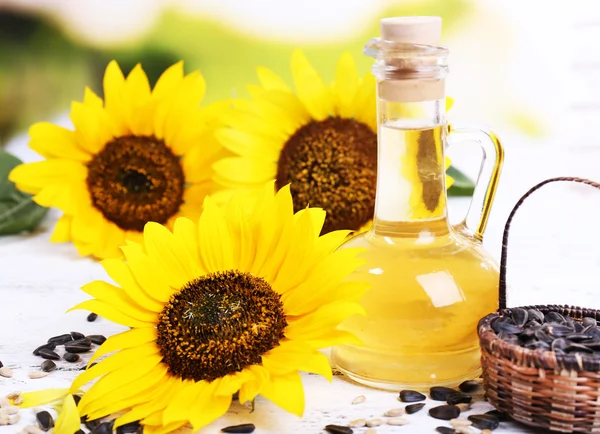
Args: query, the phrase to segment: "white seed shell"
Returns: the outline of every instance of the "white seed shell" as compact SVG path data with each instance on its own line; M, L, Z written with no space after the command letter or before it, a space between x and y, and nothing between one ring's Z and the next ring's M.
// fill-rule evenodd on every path
M348 425L348 427L353 428L360 428L365 426L367 421L365 420L367 419L358 419L351 421Z
M23 403L24 401L23 397L19 395L18 397L13 400L13 404L15 405L19 405Z
M32 379L38 379L43 378L49 375L49 372L37 371L32 371L28 373L29 378Z
M455 419L451 419L449 422L454 428L468 426L472 425L472 423L470 420L466 419L461 419L457 418Z
M12 415L9 419L9 425L12 425L17 424L20 420L20 414L14 414L16 415Z
M377 430L374 428L370 428L365 431L365 434L377 434Z
M12 370L10 368L6 367L2 367L1 369L0 367L0 376L7 378L12 378L13 374Z
M0 408L6 408L10 407L10 403L8 399L9 398L3 397L1 398L0 399Z
M406 425L410 422L406 419L401 417L394 417L396 418L391 418L387 420L387 424L389 425L396 426L401 426Z
M371 419L366 422L366 426L371 427L376 427L382 425L383 421L382 419Z
M7 399L11 400L15 399L21 395L21 392L19 391L14 391L5 396Z
M363 395L359 395L361 396L357 396L352 402L352 405L360 404L365 402L366 401L366 397Z
M398 409L393 409L389 410L384 413L384 416L389 417L394 417L401 416L405 414L405 410L402 408L396 408Z

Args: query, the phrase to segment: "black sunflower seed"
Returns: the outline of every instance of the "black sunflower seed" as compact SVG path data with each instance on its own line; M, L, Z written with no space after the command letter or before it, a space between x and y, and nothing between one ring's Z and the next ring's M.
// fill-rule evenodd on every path
M82 366L79 370L83 371L84 370L90 369L91 368L97 364L97 362L96 362L92 363L92 364L88 366L86 365Z
M491 430L495 430L499 425L499 419L494 416L487 414L482 414L478 415L472 415L467 418L473 423L473 426L482 430L487 429Z
M73 363L77 362L80 360L80 356L77 354L67 352L63 355L63 359L68 362Z
M581 342L581 344L595 351L600 350L600 341L598 340L589 340L591 341L587 341Z
M505 332L511 334L517 334L521 332L522 328L512 324L505 322L497 322L493 327L493 328L496 333Z
M549 345L553 340L553 338L551 337L546 333L542 330L538 330L534 332L535 337L539 340L539 341L548 343Z
M600 328L597 326L593 326L583 331L588 335L590 336L594 339L600 339Z
M85 338L85 335L79 332L71 332L70 334L73 340L79 340Z
M597 321L595 318L589 317L584 317L582 322L583 326L587 327L588 326L595 326L597 325Z
M449 420L457 418L460 414L460 410L457 406L453 405L443 405L429 409L429 415L434 418L442 420Z
M60 357L56 352L43 348L39 350L39 356L40 356L45 359L52 360L60 360Z
M574 324L574 329L576 333L580 333L584 330L585 326L582 323L576 322Z
M399 393L399 397L400 401L405 402L415 402L424 401L426 398L426 396L418 392L411 390L404 390Z
M496 417L500 422L509 421L510 419L510 417L506 413L498 411L499 410L492 410L487 412L484 414Z
M93 343L97 345L101 345L106 341L106 337L102 335L90 335L86 337Z
M480 381L474 380L467 380L460 384L459 387L460 391L464 392L465 393L471 393L477 390L481 385Z
M75 343L73 344L65 344L65 351L71 353L82 353L90 351L92 345L88 345L84 343Z
M541 324L542 323L544 322L544 316L539 310L535 309L530 309L526 312L528 312L528 316L530 320L534 320Z
M56 345L54 344L45 344L38 347L33 351L33 355L39 356L39 351L42 349L46 349L52 351L56 348Z
M458 392L456 390L451 388L445 387L435 386L437 387L431 387L430 392L430 396L432 400L439 401L446 401L448 395Z
M97 419L91 420L87 420L87 417L83 415L82 419L85 418L84 423L87 429L91 431L92 431L98 427L101 423L101 420Z
M87 317L87 321L90 322L94 322L98 317L99 316L95 313L90 313Z
M75 402L76 406L78 405L82 397L80 396L82 395L73 394L75 395L72 395Z
M255 424L247 423L249 424L244 424L226 427L222 429L221 428L221 432L228 433L250 433L254 432L255 428Z
M142 432L142 428L139 422L135 421L118 427L116 431L117 434L138 434Z
M112 434L113 430L114 423L114 419L113 421L101 423L97 427L92 430L90 434Z
M542 326L542 324L535 320L531 320L527 325L527 328L534 331L540 329Z
M51 360L45 360L41 365L41 369L45 372L50 372L56 369L56 364Z
M456 430L452 428L441 426L440 427L436 427L436 431L439 433L444 434L455 434L456 432Z
M350 428L345 426L337 425L327 425L325 428L326 431L332 434L353 434L353 430Z
M515 308L511 310L511 317L516 326L523 326L527 323L528 319L528 313L525 309L519 308Z
M462 403L467 404L471 402L473 398L469 395L461 392L455 392L451 394L448 394L447 397L446 402L451 405L461 404Z
M576 343L570 343L564 350L565 352L570 353L578 352L585 353L592 353L595 351L594 350L585 345L580 344Z
M47 343L49 344L62 345L73 340L71 335L69 334L62 334L64 335L55 336L48 339Z
M592 336L587 335L582 333L576 333L568 335L564 338L572 342L580 342L592 339Z
M41 411L36 414L36 419L39 427L44 431L48 431L52 428L54 427L54 421L52 417L48 411Z
M562 338L561 338L554 340L551 345L551 349L554 351L559 350L564 350L569 344L566 339Z
M545 351L550 349L550 344L542 341L534 341L525 345L525 348L532 350L543 350Z
M2 368L4 366L2 362L0 360L0 368Z
M66 344L65 345L65 346L77 344L80 345L85 345L90 347L91 349L92 342L90 338L84 337L84 338L72 341Z
M564 323L565 321L565 317L559 313L557 312L550 312L545 315L545 322L554 322L560 324Z
M413 414L419 411L424 408L425 404L423 403L418 403L416 404L411 404L406 406L405 408L405 412L408 414Z
M73 434L85 434L85 433L82 429L80 429L78 430Z
M564 337L574 333L574 329L568 326L562 325L549 325L545 327L545 329L546 333L553 336L558 337Z

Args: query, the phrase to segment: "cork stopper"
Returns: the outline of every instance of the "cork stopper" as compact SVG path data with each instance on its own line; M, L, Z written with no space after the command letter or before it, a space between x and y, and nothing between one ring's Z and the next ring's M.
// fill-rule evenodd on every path
M381 19L380 24L381 37L383 40L415 44L434 45L438 45L441 39L442 19L436 16L405 16L401 17L393 17Z
M403 16L399 17L382 18L380 22L381 39L387 42L439 46L441 38L442 18L435 16ZM413 102L440 99L445 96L445 79L407 79L399 75L396 79L383 80L379 84L379 94L381 99L394 101ZM392 58L385 59L387 64L393 66L404 66L404 60L400 58ZM422 59L424 65L430 64L434 59Z

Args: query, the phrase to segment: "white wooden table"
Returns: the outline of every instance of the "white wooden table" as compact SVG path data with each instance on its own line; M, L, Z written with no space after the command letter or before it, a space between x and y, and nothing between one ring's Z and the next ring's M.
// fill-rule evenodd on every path
M71 245L50 244L48 238L57 214L53 211L35 234L0 238L0 360L15 371L12 379L0 378L0 397L15 390L26 391L54 387L66 387L76 375L81 364L67 366L60 362L60 369L41 379L29 380L26 373L39 367L41 359L32 355L32 350L52 336L73 331L109 335L120 331L121 327L102 319L92 323L86 321L86 312L78 311L66 314L65 310L88 297L78 288L91 280L105 278L101 265L89 259L79 258ZM517 216L511 236L509 257L510 305L564 303L600 308L600 192L581 185L556 185L547 187L534 196ZM217 434L221 427L250 421L257 425L256 433L322 433L326 423L344 424L353 419L379 417L385 410L404 406L397 401L397 394L364 388L337 376L331 385L319 377L306 375L304 379L307 405L304 418L300 419L259 398L255 413L242 406L234 406L226 416L200 432ZM518 197L536 182L549 177L563 175L594 176L600 181L600 147L579 154L515 144L508 151L502 182L484 243L490 254L499 259L501 234L507 216ZM426 433L445 423L430 418L423 411L410 416L411 424L401 427L379 427L377 433ZM22 420L17 426L0 427L0 434L17 433L20 427L33 422L33 411L21 410ZM514 423L503 423L496 433L532 433L536 431ZM461 199L451 199L451 219L455 221L464 213L468 203ZM8 149L28 161L33 158L24 145L24 140L17 140ZM367 397L366 403L351 406L353 398L362 394ZM478 407L477 413L491 408Z

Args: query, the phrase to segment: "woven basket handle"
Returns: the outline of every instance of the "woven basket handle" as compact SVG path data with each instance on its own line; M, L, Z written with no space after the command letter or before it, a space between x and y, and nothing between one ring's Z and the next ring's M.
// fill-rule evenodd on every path
M554 182L565 181L581 183L600 189L600 183L599 183L586 179L574 177L556 177L541 182L533 187L521 197L512 210L507 220L503 234L501 258L499 288L499 309L506 309L506 274L507 252L507 248L510 225L515 214L518 209L531 194L545 185Z

